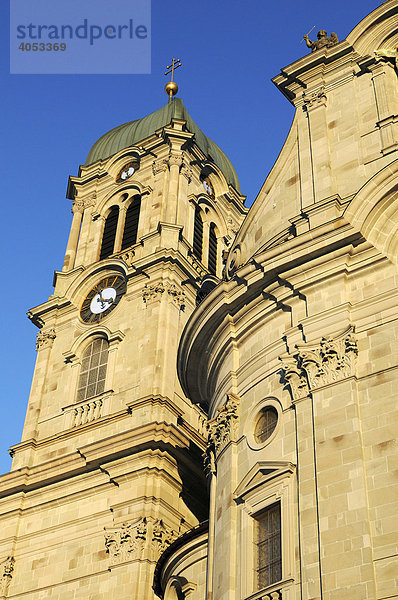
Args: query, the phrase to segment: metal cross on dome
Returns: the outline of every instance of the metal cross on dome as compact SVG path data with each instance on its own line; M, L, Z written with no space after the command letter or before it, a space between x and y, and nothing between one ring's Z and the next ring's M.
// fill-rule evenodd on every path
M173 80L174 75L174 71L181 66L181 60L173 58L170 65L166 67L165 75L171 74L171 81L166 84L165 89L166 92L169 97L169 102L171 102L174 96L178 91L178 86Z
M173 58L172 60L172 64L166 67L165 75L168 75L171 71L171 81L173 81L174 73L175 70L181 66L182 66L181 61L182 60Z

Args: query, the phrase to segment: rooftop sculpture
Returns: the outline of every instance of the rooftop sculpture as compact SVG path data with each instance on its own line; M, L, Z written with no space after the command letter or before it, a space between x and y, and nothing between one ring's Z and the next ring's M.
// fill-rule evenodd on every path
M324 30L320 30L317 34L317 40L313 41L310 40L306 33L303 37L307 46L313 52L322 48L325 47L327 48L336 45L339 41L336 33L332 32L329 38L327 35L327 32Z

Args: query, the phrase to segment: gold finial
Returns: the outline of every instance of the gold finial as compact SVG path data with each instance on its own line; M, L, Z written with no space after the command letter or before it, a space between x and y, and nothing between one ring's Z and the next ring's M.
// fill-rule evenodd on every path
M173 58L172 60L172 64L166 67L165 75L171 74L171 81L166 84L165 89L166 92L169 97L170 102L175 94L176 95L178 91L178 86L173 80L174 75L174 71L181 66L181 60Z

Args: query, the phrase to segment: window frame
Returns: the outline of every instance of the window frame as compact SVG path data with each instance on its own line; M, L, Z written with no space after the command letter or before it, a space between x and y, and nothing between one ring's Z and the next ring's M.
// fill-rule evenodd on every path
M80 406L84 406L97 399L101 399L103 403L102 408L102 414L107 414L108 409L106 400L113 394L115 365L117 361L117 353L119 348L119 344L123 341L125 334L119 330L112 331L103 325L99 325L94 331L84 332L73 344L71 348L67 352L63 353L64 360L70 367L70 375L68 379L67 389L66 393L68 402L62 409L66 416L68 424L68 428L72 426L72 414L76 407ZM107 340L108 344L108 359L104 391L93 398L82 401L77 401L77 393L81 369L81 362L84 351L93 340L101 337Z
M259 461L249 472L238 487L234 494L234 499L240 510L238 544L240 551L240 598L254 600L260 599L264 594L293 585L295 580L295 566L294 551L297 534L295 507L295 467L292 463ZM256 576L257 567L256 556L256 538L255 534L256 520L261 513L271 506L280 503L281 527L281 564L282 576L281 580L261 589L257 589Z
M207 250L208 259L207 264L209 273L217 277L219 260L218 258L219 250L218 246L217 225L212 220L209 224L209 231L208 252ZM214 257L213 256L212 237L213 236L215 247ZM215 259L215 264L210 264L213 263L213 259Z
M85 347L82 353L80 361L80 368L76 391L76 403L83 403L92 400L92 399L105 393L106 389L107 376L108 370L110 345L108 340L103 336L94 336ZM79 398L79 391L83 389L87 392L89 386L88 382L83 386L80 385L84 372L89 377L90 372L94 370L94 368L99 370L101 366L105 366L105 377L100 380L96 379L95 384L96 389L100 381L103 381L102 389L94 394L87 396L86 394L83 398ZM90 356L86 356L89 349L93 348L94 344L100 340L106 343L107 356L105 365L100 363L95 367L90 366L87 370L83 371L83 362L86 358L90 358L90 363L94 352L90 351ZM101 355L103 351L103 346L99 353Z
M115 247L118 228L119 223L121 216L121 210L119 204L115 203L110 206L105 217L104 218L104 222L100 239L98 261L101 261L107 259L115 253ZM104 240L105 234L109 237L109 233L107 230L107 225L112 215L112 213L116 214L117 209L117 215L115 219L116 224L114 227L113 238L112 251L105 253L104 248Z
M261 589L277 583L282 580L282 545L281 522L281 509L280 502L268 506L259 513L254 516L254 522L255 544L256 548L255 553L255 570L254 568L255 576L254 587ZM279 547L279 552L276 561L271 550L271 558L274 560L265 561L261 561L259 545L264 544L273 546L272 538L277 538ZM261 577L260 572L269 569L271 573L275 564L281 572L281 576L263 586L260 585L259 581ZM264 517L268 516L268 515L277 508L278 520L278 529L274 531L267 531L265 524L266 519Z
M204 240L204 224L203 213L201 208L198 204L195 205L194 218L193 237L192 248L193 254L198 261L203 262ZM198 256L199 253L196 252L196 250L200 245L200 256ZM199 220L201 224L199 233L198 225ZM200 236L200 244L197 242Z
M279 400L275 397L270 396L262 399L252 408L248 416L246 429L247 433L246 438L248 446L253 450L260 450L271 444L277 435L282 425L283 417L283 409ZM269 437L262 442L257 442L255 435L255 428L261 411L267 407L271 407L275 409L277 413L278 420L275 428Z
M141 211L142 207L142 198L141 194L136 194L130 197L129 196L129 201L126 205L123 212L123 221L121 231L120 248L114 249L115 253L127 250L128 249L137 244L140 224ZM135 235L135 239L133 243L126 245L123 244L125 238L126 230L126 226L131 226L129 219L132 216L129 216L129 210L132 211L137 210L138 212L136 226L134 231Z

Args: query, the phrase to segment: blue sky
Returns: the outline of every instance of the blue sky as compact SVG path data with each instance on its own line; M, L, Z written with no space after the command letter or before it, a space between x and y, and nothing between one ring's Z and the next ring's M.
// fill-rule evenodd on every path
M314 39L319 28L335 32L342 40L360 20L380 4L377 0L313 2L254 0L202 0L198 3L179 0L152 0L152 69L150 75L9 75L9 4L4 0L0 7L3 32L0 38L0 70L2 97L1 123L2 232L1 236L3 285L1 302L3 315L1 352L2 378L0 405L0 473L8 471L11 466L7 448L20 440L34 365L36 329L24 315L28 309L45 301L52 292L53 270L61 269L71 220L70 201L65 199L68 175L76 175L96 139L109 129L152 112L166 103L164 70L172 57L181 58L183 65L176 74L182 98L192 117L209 137L222 147L235 166L248 204L252 203L280 150L293 118L293 108L269 80L284 67L309 52L301 40L304 33L315 27L310 37ZM119 59L129 61L129 55Z

